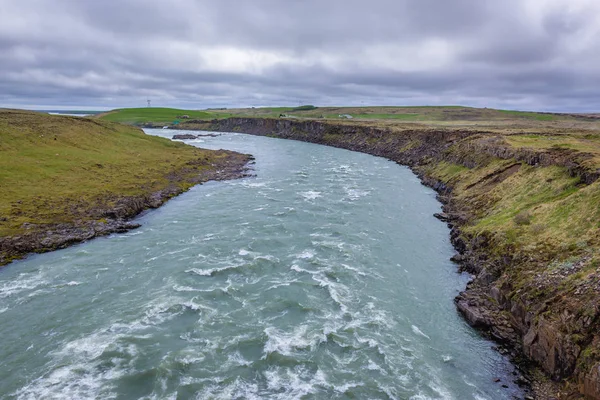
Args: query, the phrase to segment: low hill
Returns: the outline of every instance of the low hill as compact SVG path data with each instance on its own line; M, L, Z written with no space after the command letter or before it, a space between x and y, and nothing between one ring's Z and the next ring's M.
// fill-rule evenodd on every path
M170 108L144 107L146 108L127 108L114 110L97 115L100 119L132 125L142 125L149 122L157 124L172 124L176 121L188 119L208 119L217 118L216 114L205 111L185 110Z
M230 170L218 177L237 176L249 157L233 152L204 150L162 138L147 135L137 128L101 120L67 116L60 116L13 110L0 110L0 265L33 251L46 251L95 236L129 228L125 221L146 208L158 206L171 197L202 181L217 178L217 170Z

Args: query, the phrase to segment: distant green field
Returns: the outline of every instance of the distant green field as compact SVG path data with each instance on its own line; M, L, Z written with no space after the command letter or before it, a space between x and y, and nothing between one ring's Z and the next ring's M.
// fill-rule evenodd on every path
M553 115L548 114L544 114L532 112L528 112L508 110L496 110L502 113L508 114L512 116L525 118L529 118L541 121L551 121L557 119L557 117Z
M172 124L176 121L184 121L182 117L186 115L191 119L199 119L208 120L216 118L226 118L228 113L217 113L204 111L186 110L167 108L146 107L144 108L133 108L117 109L101 115L99 117L105 120L133 125L138 125L151 122L156 123Z
M352 114L353 118L368 119L390 119L411 120L416 120L423 119L423 116L418 114Z

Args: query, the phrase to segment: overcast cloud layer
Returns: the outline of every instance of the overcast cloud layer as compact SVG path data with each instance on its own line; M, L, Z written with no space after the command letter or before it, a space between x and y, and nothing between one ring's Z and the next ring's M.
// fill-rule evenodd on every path
M0 106L39 108L109 108L144 105L148 97L154 106L190 108L311 104L320 105L436 105L455 104L531 110L600 112L600 0L177 0L0 0Z

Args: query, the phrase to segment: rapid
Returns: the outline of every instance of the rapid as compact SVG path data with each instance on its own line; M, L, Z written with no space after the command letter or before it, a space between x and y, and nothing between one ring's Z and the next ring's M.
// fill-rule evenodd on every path
M0 270L0 398L13 399L447 399L509 399L523 395L512 382L514 367L459 317L452 300L465 285L469 277L457 273L446 225L432 216L441 209L433 190L423 186L410 170L382 158L319 145L233 133L201 138L187 143L213 149L225 148L255 155L251 178L203 184L136 219L143 227L16 262ZM146 130L150 134L171 137L173 130Z

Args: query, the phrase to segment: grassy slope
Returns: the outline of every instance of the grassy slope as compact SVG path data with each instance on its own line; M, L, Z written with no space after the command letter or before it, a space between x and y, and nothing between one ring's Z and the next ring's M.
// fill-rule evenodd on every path
M554 327L552 332L559 332L556 337L557 348L570 348L577 359L575 372L581 380L600 359L600 338L597 334L597 322L600 317L599 294L600 286L600 180L588 185L581 183L579 178L571 175L566 168L558 166L532 166L512 160L493 158L471 168L448 162L433 164L425 168L425 173L453 187L453 204L471 218L461 229L468 238L485 238L489 240L487 258L484 262L491 274L498 276L493 286L510 288L507 294L514 304L523 303L534 318L534 325L543 319L545 325ZM528 137L523 140L532 145L539 144ZM577 142L576 138L566 136L563 140ZM547 372L553 374L552 370L546 364ZM596 139L592 148L599 146ZM516 137L519 146L524 143ZM511 260L507 269L505 260ZM547 148L542 145L533 148ZM590 150L582 146L581 150Z
M193 119L211 119L219 117L223 118L227 116L227 113L216 114L212 112L205 111L185 110L166 108L147 107L145 108L139 108L119 109L98 115L100 118L109 121L118 122L133 125L138 125L149 122L169 125L178 120L184 121L181 116L186 115Z
M138 129L106 121L64 116L52 116L30 112L0 110L0 206L0 237L24 233L24 223L46 224L68 222L89 217L85 210L99 202L108 201L116 195L141 195L153 192L173 183L168 176L171 172L185 169L188 162L202 160L189 174L196 176L200 170L211 168L210 164L223 155L160 138L146 135ZM181 180L177 185L188 188L190 184Z

